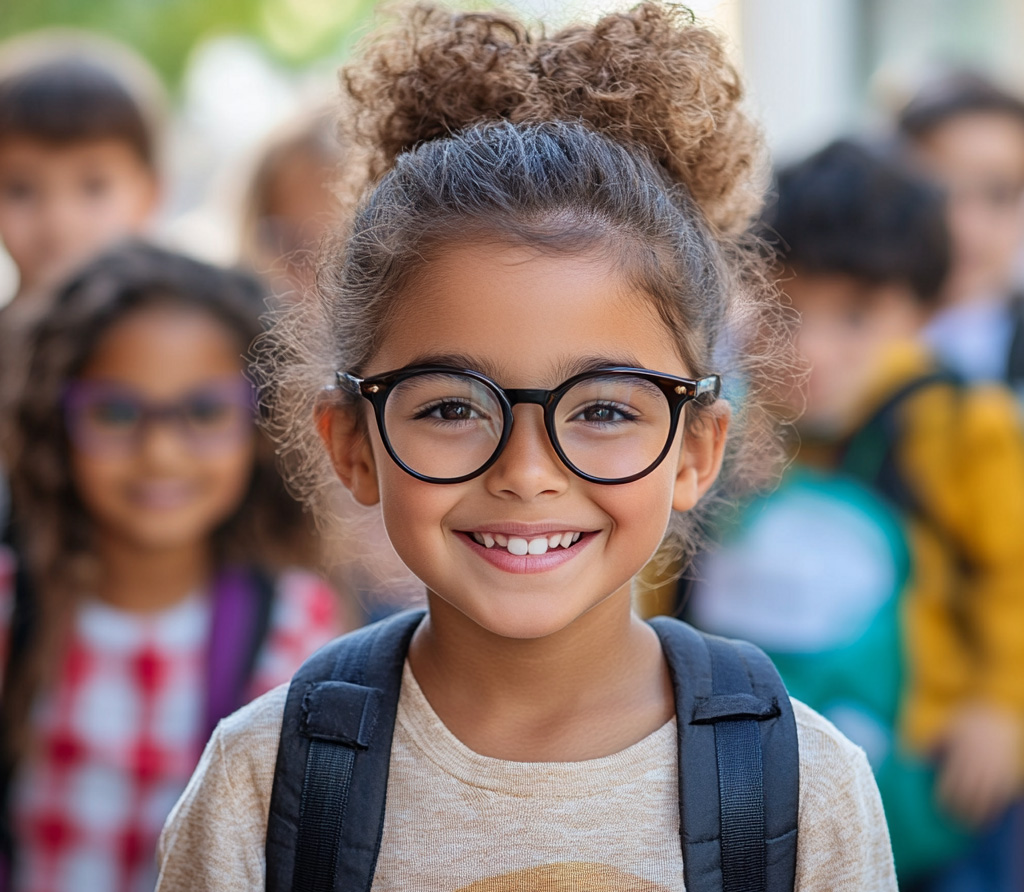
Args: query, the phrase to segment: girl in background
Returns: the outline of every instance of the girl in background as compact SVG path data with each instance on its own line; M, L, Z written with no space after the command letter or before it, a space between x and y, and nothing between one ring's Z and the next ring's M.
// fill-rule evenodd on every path
M289 124L269 143L257 165L249 186L243 217L241 256L245 264L266 278L278 303L286 304L308 298L314 289L315 261L321 245L342 225L342 206L332 190L342 173L345 156L338 132L339 125L334 112L323 108L318 113L304 115ZM328 550L330 577L337 590L345 595L351 615L370 622L406 607L423 603L422 588L397 556L378 517L364 524L349 524ZM352 500L343 495L331 510L354 521Z
M154 887L154 847L163 819L184 786L217 719L286 679L308 654L339 631L334 594L315 576L298 568L315 560L315 542L298 506L285 492L269 442L255 429L255 390L245 375L243 355L259 330L264 293L253 279L135 243L100 257L64 286L28 345L28 382L13 409L15 451L13 474L18 574L0 595L5 643L2 718L8 866L16 892L98 889L138 892Z
M258 161L247 190L242 220L241 257L244 263L267 278L277 299L288 301L299 299L313 284L316 255L322 240L340 224L341 207L332 190L344 159L334 114L323 108L316 113L301 116L282 129L267 145Z

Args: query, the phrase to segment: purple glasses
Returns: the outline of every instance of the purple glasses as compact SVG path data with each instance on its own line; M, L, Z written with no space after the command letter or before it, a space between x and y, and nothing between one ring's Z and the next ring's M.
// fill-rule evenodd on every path
M122 454L131 452L140 446L147 431L154 423L169 424L192 452L197 454L214 452L235 446L251 435L254 423L255 401L252 384L240 377L213 381L187 393L172 402L150 402L126 386L99 380L80 380L70 383L65 390L63 408L70 439L77 448L96 454Z

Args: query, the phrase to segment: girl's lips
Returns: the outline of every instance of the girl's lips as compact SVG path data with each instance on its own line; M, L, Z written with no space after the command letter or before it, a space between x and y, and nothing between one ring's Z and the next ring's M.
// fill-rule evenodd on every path
M134 484L128 488L129 496L138 507L151 510L167 510L174 509L191 502L195 496L195 485L182 481L160 481Z
M574 559L592 540L594 534L583 532L575 543L567 547L556 546L541 554L529 554L521 555L513 554L505 548L495 546L489 548L477 542L471 533L460 532L459 537L470 549L493 566L506 572L518 574L528 574L545 572L560 566Z

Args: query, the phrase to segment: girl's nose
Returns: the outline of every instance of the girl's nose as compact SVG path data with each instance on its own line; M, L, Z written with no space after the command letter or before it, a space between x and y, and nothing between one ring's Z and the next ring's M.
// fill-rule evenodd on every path
M148 419L137 432L136 447L137 454L151 464L158 465L173 463L188 455L190 451L185 433L174 420L167 418Z
M509 439L497 462L484 474L488 488L497 495L527 500L542 496L556 495L566 490L572 472L562 463L552 445L545 427L542 407L535 405L519 405L513 411L514 421Z

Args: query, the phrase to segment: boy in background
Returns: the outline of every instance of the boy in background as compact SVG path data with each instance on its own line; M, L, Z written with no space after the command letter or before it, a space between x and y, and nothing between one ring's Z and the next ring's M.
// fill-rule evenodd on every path
M947 813L980 830L998 821L1019 793L1024 739L1024 479L1024 443L1012 395L1000 387L971 387L940 367L920 334L945 293L948 251L941 195L925 183L854 143L838 142L779 174L777 200L767 219L784 270L780 285L801 316L795 343L811 369L802 389L807 408L799 425L802 441L798 462L851 475L883 495L906 521L911 552L911 577L901 604L907 666L896 731L906 747L933 760L937 768L936 797ZM961 260L952 263L954 284L967 276ZM988 868L995 871L998 859L988 858ZM994 881L984 889L1007 889Z
M158 202L157 141L160 95L155 76L127 48L99 38L42 31L0 46L0 238L20 276L12 308L49 289L76 267L119 238L143 232Z
M1024 242L1024 101L979 74L961 71L926 85L903 110L897 122L912 161L947 190L947 217L953 248L951 273L942 294L942 308L929 325L926 337L946 363L969 380L1008 381L1020 396L1024 396L1024 298L1015 279L1016 262Z

